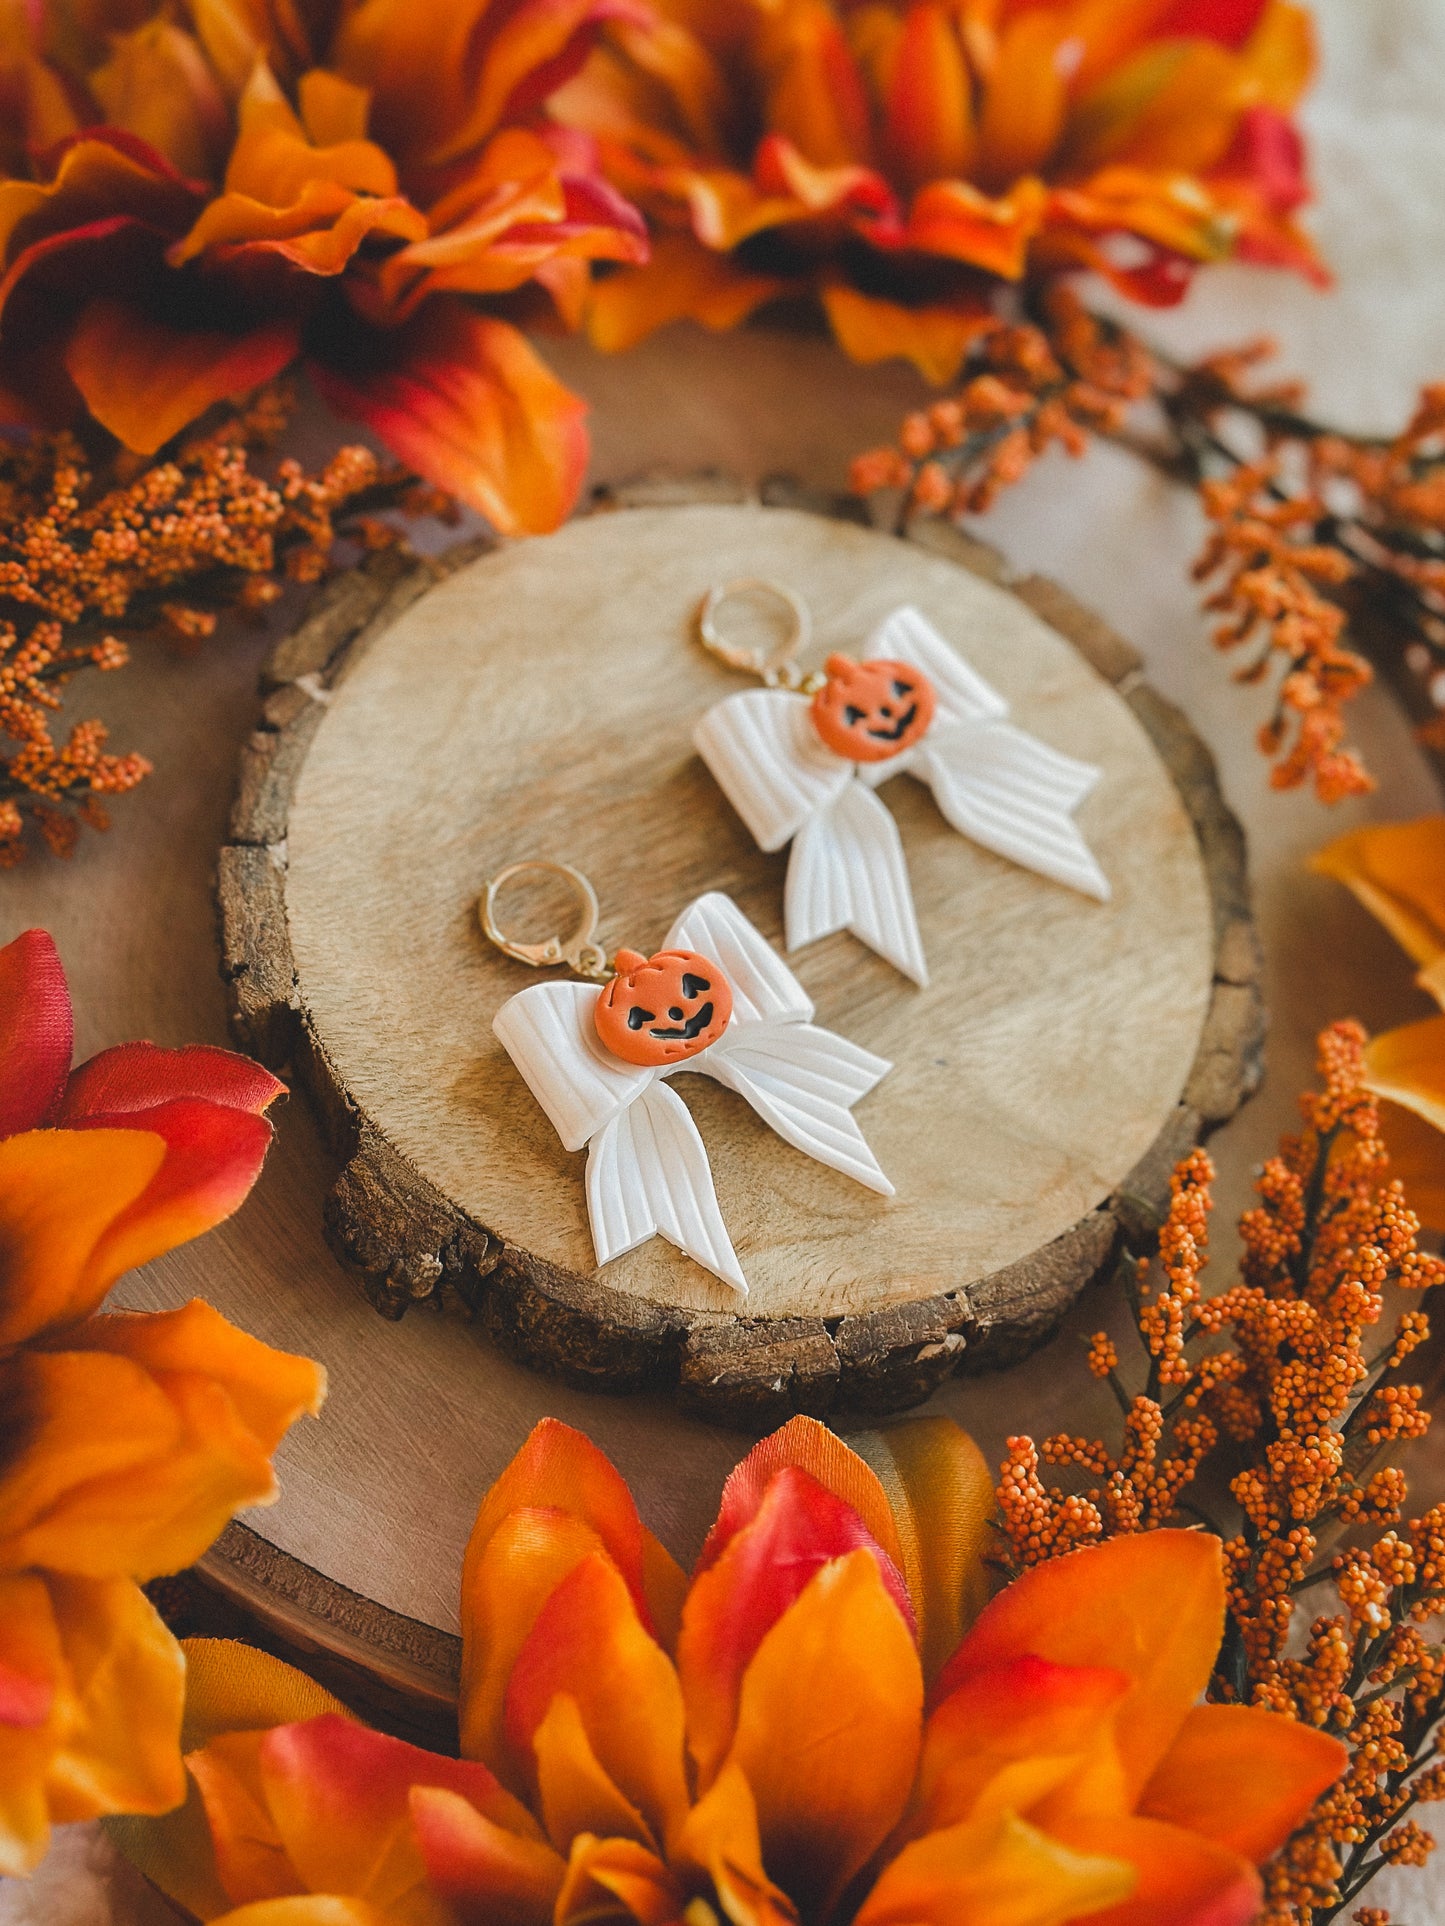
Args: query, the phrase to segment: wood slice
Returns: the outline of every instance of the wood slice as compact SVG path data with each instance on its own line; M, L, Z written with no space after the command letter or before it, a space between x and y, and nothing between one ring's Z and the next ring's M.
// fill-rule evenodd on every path
M295 1064L314 1098L343 1169L327 1207L328 1234L389 1318L418 1302L459 1307L527 1361L606 1389L669 1385L702 1414L763 1427L796 1410L880 1412L922 1400L952 1370L1010 1363L1046 1338L1077 1293L1158 1216L1174 1158L1236 1109L1258 1082L1263 1026L1242 836L1219 793L1210 756L1184 718L1144 683L1134 651L1048 581L1003 583L997 555L931 523L902 541L837 515L748 501L718 477L622 491L554 537L427 565L384 554L336 581L268 663L264 723L249 745L218 883L225 969L238 1038L273 1065ZM535 977L481 940L474 911L481 884L505 863L536 854L580 866L600 890L606 947L655 948L680 907L708 888L725 889L779 943L785 856L758 853L690 746L701 711L743 685L695 646L692 618L709 585L744 573L786 582L810 603L817 653L856 648L883 613L913 601L1008 698L1021 725L1105 770L1079 818L1115 889L1103 906L1010 865L953 833L921 786L900 780L882 792L901 824L934 981L921 992L846 934L790 958L825 1023L895 1063L857 1115L898 1194L883 1200L783 1145L735 1095L695 1076L678 1083L707 1143L723 1211L752 1287L747 1304L659 1238L597 1271L588 1238L581 1156L566 1153L490 1031L495 1009Z

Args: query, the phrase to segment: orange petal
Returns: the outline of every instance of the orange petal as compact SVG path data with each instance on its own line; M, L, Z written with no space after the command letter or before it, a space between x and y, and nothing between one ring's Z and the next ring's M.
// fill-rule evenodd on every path
M1167 41L1147 47L1078 102L1072 114L1061 164L1074 174L1087 173L1112 161L1147 169L1199 173L1219 161L1228 148L1242 108L1250 103L1238 58L1211 41Z
M201 1751L187 1755L186 1763L202 1805L210 1850L210 1868L230 1904L247 1903L305 1892L305 1884L291 1861L269 1808L260 1767L260 1753L265 1734L259 1731L220 1734Z
M463 1573L464 1616L469 1571L484 1554L492 1536L513 1512L525 1508L571 1514L594 1532L627 1584L645 1624L651 1622L643 1579L644 1530L628 1485L604 1454L585 1435L557 1419L541 1419L481 1502L468 1544Z
M587 311L588 334L594 346L608 353L629 349L658 328L682 319L693 319L719 333L735 327L780 291L784 283L776 277L746 272L729 259L698 242L690 233L666 233L655 236L648 264L622 270L594 283Z
M106 123L136 136L161 153L185 176L205 178L224 155L231 131L227 105L199 45L190 35L164 19L153 19L131 31L110 35L107 59L86 75L86 85L100 106Z
M393 1926L393 1917L363 1900L326 1895L304 1895L256 1902L225 1913L211 1922L213 1926Z
M118 1313L100 1316L83 1327L84 1348L130 1358L166 1385L174 1373L202 1377L224 1390L239 1420L261 1452L271 1455L293 1423L305 1414L317 1416L326 1393L325 1368L311 1360L270 1347L235 1327L204 1301L196 1299L175 1311L160 1313Z
M976 149L971 76L952 8L932 2L909 5L890 59L891 72L886 107L886 138L894 168L908 187L968 174Z
M200 1098L225 1107L262 1114L287 1087L259 1064L237 1053L205 1045L169 1049L138 1041L104 1050L77 1067L67 1082L57 1118L62 1124L100 1116L110 1120L183 1097ZM148 1128L142 1117L136 1116L131 1127Z
M674 1862L686 1865L712 1881L728 1919L738 1926L796 1926L797 1913L788 1897L770 1881L764 1869L756 1805L744 1774L735 1764L724 1768L706 1794L690 1811L673 1853Z
M825 1913L901 1818L918 1761L923 1687L914 1642L885 1587L873 1553L859 1550L820 1571L765 1637L745 1674L731 1759L742 1770L756 1801L765 1864L803 1912Z
M554 1926L592 1926L592 1922L627 1919L641 1926L678 1926L685 1897L665 1864L646 1849L627 1839L599 1839L584 1835L575 1841L561 1892L555 1902Z
M994 69L989 78L979 128L977 176L984 188L1002 193L1021 177L1040 173L1053 154L1064 128L1066 82L1058 54L1070 28L1066 11L1050 7L1036 7L1015 17L1004 30Z
M992 323L990 315L981 309L938 304L914 308L861 292L839 282L824 288L822 297L828 319L839 345L852 360L867 365L893 358L910 360L928 380L938 385L948 385L956 376L971 342Z
M1097 1910L1128 1894L1135 1883L1135 1870L1126 1860L1068 1847L1010 1813L981 1824L962 1824L929 1835L904 1848L883 1872L857 1916L856 1926L960 1926L960 1921L986 1921L988 1926L1062 1926L1087 1914L1090 1924L1107 1916Z
M547 532L567 517L581 486L587 462L586 405L556 380L515 327L467 308L455 296L431 299L409 323L385 336L353 342L353 352L335 356L336 342L326 341L327 360L308 364L323 396L337 412L364 421L399 459L485 516L501 534Z
M677 1661L687 1710L688 1741L703 1789L710 1785L732 1745L744 1673L764 1637L821 1568L861 1547L874 1554L890 1597L911 1630L912 1612L900 1572L872 1540L857 1512L793 1463L773 1471L755 1514L729 1538L726 1532L752 1501L751 1483L725 1488L723 1514L708 1543L684 1608ZM712 1553L721 1539L721 1557Z
M1140 1816L1160 1820L1207 1838L1258 1864L1270 1856L1302 1822L1317 1798L1337 1779L1348 1759L1340 1741L1294 1720L1251 1706L1201 1705L1191 1709L1175 1741L1146 1785L1138 1808Z
M166 1160L139 1199L116 1217L98 1246L93 1263L112 1278L198 1236L233 1214L250 1192L272 1141L271 1127L260 1115L196 1098L178 1098L134 1113L116 1112L116 1121L160 1135L166 1142ZM106 1129L112 1119L98 1116L75 1119L82 1132Z
M512 1670L506 1698L506 1736L520 1753L529 1748L558 1692L575 1699L588 1740L603 1770L646 1820L655 1838L665 1842L679 1826L688 1806L684 1769L684 1717L681 1690L670 1660L643 1627L626 1584L608 1558L593 1553L569 1574L542 1607Z
M50 1816L45 1777L63 1716L64 1662L47 1586L38 1575L21 1574L0 1577L0 1877L22 1877L38 1864L48 1845Z
M277 319L242 335L174 327L121 301L100 296L87 304L74 328L66 352L66 368L96 419L130 449L150 455L216 402L242 394L279 374L295 356L299 336L295 322Z
M63 967L51 936L41 929L28 930L0 949L0 1139L49 1123L65 1089L73 1044L73 1027L70 1000Z
M1129 1897L1088 1916L1088 1926L1248 1926L1258 1917L1263 1895L1258 1875L1245 1859L1190 1832L1149 1819L1103 1815L1050 1824L1050 1830L1076 1852L1101 1855L1130 1864L1138 1879Z
M974 1440L951 1420L939 1417L918 1419L854 1436L854 1448L874 1470L883 1488L898 1531L903 1572L917 1617L925 1679L932 1681L955 1648L965 1626L972 1622L987 1600L991 1583L985 1559L991 1544L991 1525L996 1505L993 1474Z
M432 1888L453 1909L461 1926L551 1926L554 1905L566 1872L565 1863L548 1845L503 1828L456 1793L442 1788L414 1788L410 1796L411 1819Z
M417 1786L435 1786L457 1793L494 1822L525 1836L535 1836L535 1827L525 1809L505 1791L483 1765L439 1756L331 1714L299 1724L274 1728L262 1737L257 1757L265 1807L303 1890L351 1893L385 1908L425 1905L425 1867L410 1822L410 1793Z
M68 1675L70 1707L60 1747L50 1764L48 1779L52 1816L59 1824L87 1820L112 1812L161 1813L180 1804L186 1791L179 1744L184 1693L184 1662L178 1645L138 1586L121 1579L90 1580L51 1574L47 1581Z
M1426 967L1445 953L1445 815L1436 815L1409 822L1364 827L1331 842L1309 858L1309 868L1343 883L1382 924L1415 962Z
M144 1193L165 1160L166 1142L153 1132L132 1130L60 1131L31 1131L0 1141L0 1350L84 1317L100 1302L116 1275L96 1259L111 1224Z
M1021 279L1027 261L1029 245L1041 226L1048 201L1048 189L1034 176L1022 178L1001 198L988 197L965 181L938 181L924 187L914 200L907 227L908 244L924 252L964 262L1009 279Z
M601 1765L589 1741L576 1700L566 1693L557 1693L533 1736L539 1801L548 1837L561 1852L569 1851L573 1840L583 1833L628 1838L655 1851L657 1841L638 1809L628 1801Z
M758 1443L734 1469L724 1484L716 1519L697 1562L695 1576L717 1561L734 1535L757 1515L774 1475L785 1467L797 1467L854 1511L873 1540L895 1565L903 1564L898 1529L885 1490L868 1462L819 1421L799 1415Z
M1445 1130L1445 1014L1401 1027L1371 1039L1365 1050L1365 1084L1377 1095L1411 1111L1438 1130Z
M1131 1686L1127 1674L1109 1668L1060 1666L1030 1655L969 1674L927 1720L909 1834L938 1830L976 1817L982 1801L990 1818L997 1815L1005 1785L1013 1808L1025 1811L1073 1770L1083 1755L1102 1746L1112 1750L1113 1712Z
M871 144L869 103L863 81L834 8L822 0L802 0L793 6L760 9L754 55L765 93L764 122L769 131L789 141L814 167L834 167L867 161Z
M1223 1566L1218 1539L1193 1531L1161 1530L1112 1540L1033 1567L991 1600L946 1667L936 1690L940 1700L972 1672L1030 1654L1059 1665L1118 1668L1135 1681L1117 1714L1117 1736L1131 1803L1163 1757L1208 1681L1222 1636L1225 1600Z
M342 273L370 238L416 242L427 233L426 218L400 195L379 199L355 195L324 180L306 182L287 205L274 209L251 197L229 192L211 203L187 235L167 252L167 261L175 268L208 252L230 262L269 254L306 272L329 277Z
M465 1559L461 1600L463 1655L461 1690L461 1750L464 1756L483 1760L506 1783L519 1790L531 1782L533 1764L529 1746L516 1751L506 1734L505 1699L512 1668L543 1605L569 1573L588 1557L603 1550L599 1536L590 1526L565 1511L523 1506L509 1514L484 1537L479 1554L475 1531Z

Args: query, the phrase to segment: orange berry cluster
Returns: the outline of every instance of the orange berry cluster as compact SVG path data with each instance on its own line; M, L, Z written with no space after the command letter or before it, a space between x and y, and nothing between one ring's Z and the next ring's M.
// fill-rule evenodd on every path
M1403 1470L1381 1460L1428 1428L1423 1389L1394 1375L1430 1333L1423 1310L1401 1311L1382 1342L1388 1298L1445 1283L1445 1261L1418 1249L1419 1224L1389 1171L1374 1101L1363 1085L1365 1035L1356 1023L1335 1024L1319 1038L1320 1089L1300 1100L1304 1126L1261 1171L1257 1205L1243 1216L1240 1280L1213 1297L1204 1294L1213 1168L1202 1150L1178 1164L1155 1256L1123 1267L1148 1375L1133 1397L1121 1385L1118 1345L1102 1332L1089 1345L1089 1370L1112 1384L1123 1408L1120 1445L1074 1436L1010 1439L997 1494L1009 1564L1021 1568L1109 1536L1190 1520L1185 1494L1210 1472L1209 1505L1232 1498L1238 1520L1225 1544L1229 1618L1211 1697L1251 1702L1339 1734L1350 1748L1350 1769L1267 1872L1266 1926L1302 1926L1336 1917L1381 1864L1422 1864L1431 1840L1409 1815L1418 1803L1445 1798L1445 1760L1435 1756L1434 1734L1445 1711L1445 1649L1429 1635L1445 1604L1445 1505L1399 1528L1409 1494ZM1303 1639L1293 1635L1302 1598L1329 1586L1335 1608L1318 1614ZM1362 1523L1387 1528L1370 1544L1340 1541ZM1076 1474L1080 1488L1046 1485L1042 1466ZM1221 1436L1229 1438L1232 1476L1213 1462Z
M69 855L83 824L106 827L103 798L135 787L151 770L143 756L105 753L106 730L96 720L76 724L62 744L53 739L48 716L60 707L60 690L82 668L120 669L130 656L115 630L159 630L189 649L213 635L222 606L254 614L281 595L284 580L313 581L328 567L338 536L352 534L351 514L363 547L380 540L367 509L403 501L413 479L382 472L376 457L363 447L344 448L315 476L284 460L269 481L254 470L254 457L272 443L289 418L289 397L274 386L168 455L136 470L136 458L118 450L93 465L72 435L45 436L0 449L0 736L18 747L0 757L0 868L22 860L27 821L53 853Z

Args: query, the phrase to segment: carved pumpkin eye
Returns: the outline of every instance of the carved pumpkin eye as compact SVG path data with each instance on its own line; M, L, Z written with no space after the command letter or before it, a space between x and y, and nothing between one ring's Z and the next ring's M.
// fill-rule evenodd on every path
M624 950L616 958L616 974L599 995L595 1009L595 1025L600 1040L610 1052L628 1062L659 1068L697 1055L723 1034L732 1014L732 995L724 975L710 959L688 951L662 952L650 957Z
M856 763L882 761L904 752L922 739L934 719L936 700L932 685L909 665L887 660L860 662L836 654L826 661L826 683L813 697L811 714L820 739L834 753Z

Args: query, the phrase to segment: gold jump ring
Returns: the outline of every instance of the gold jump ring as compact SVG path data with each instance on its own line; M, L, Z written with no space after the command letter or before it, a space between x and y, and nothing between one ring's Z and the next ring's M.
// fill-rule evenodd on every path
M801 597L786 587L763 578L745 577L714 586L705 597L698 614L698 634L703 646L729 667L758 675L768 687L800 688L802 679L796 664L798 656L807 648L812 632L811 614ZM770 652L727 642L717 625L718 612L727 601L737 598L781 602L791 618L789 631L781 643Z
M533 859L509 864L487 881L478 903L478 916L483 935L501 951L515 959L538 968L565 964L584 977L603 980L610 974L605 951L593 940L600 918L599 900L591 883L581 872L564 863ZM497 922L496 905L500 890L519 876L538 873L560 877L571 886L579 902L577 924L568 936L553 935L541 941L528 943L508 937Z

